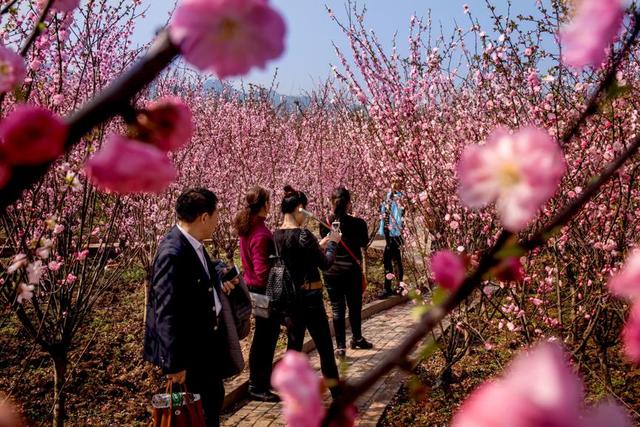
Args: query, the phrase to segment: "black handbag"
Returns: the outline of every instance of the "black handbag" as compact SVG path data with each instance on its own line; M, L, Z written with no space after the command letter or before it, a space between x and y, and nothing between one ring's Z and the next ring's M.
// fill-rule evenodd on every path
M285 263L280 254L278 243L274 240L275 254L270 257L272 264L269 274L266 289L266 295L270 301L270 312L286 315L290 312L292 307L295 305L297 292L295 284L291 275Z

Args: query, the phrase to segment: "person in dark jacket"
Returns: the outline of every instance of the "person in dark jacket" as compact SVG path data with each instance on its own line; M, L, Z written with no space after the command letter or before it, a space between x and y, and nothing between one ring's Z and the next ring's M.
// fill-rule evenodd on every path
M265 295L270 266L269 258L273 253L273 236L270 230L265 226L265 221L270 209L270 199L268 191L261 187L257 186L250 189L245 195L245 205L241 211L236 214L234 225L239 238L239 245L243 268L243 275L246 281L250 292ZM249 382L249 395L253 400L274 402L279 400L278 396L271 391L270 381L275 350L280 331L281 318L274 313L268 318L255 316L255 328L249 356L250 377Z
M324 274L325 282L331 303L336 344L336 355L340 360L346 357L346 334L345 330L346 306L348 306L352 337L350 343L351 349L369 349L374 346L362 336L361 326L362 292L363 273L362 268L362 249L366 249L369 239L367 225L363 219L351 216L347 213L351 211L351 194L345 187L338 187L333 192L331 198L333 209L333 214L329 219L330 223L339 222L342 242L337 248L335 262ZM331 231L321 225L320 233L323 237Z
M223 284L220 279L228 269L223 263L211 261L202 242L211 236L218 223L217 199L214 193L204 188L196 188L185 191L178 197L176 205L177 223L160 242L153 264L148 298L144 346L144 359L161 368L164 374L173 382L187 385L189 391L201 395L207 426L218 426L224 395L223 379L239 373L244 367L239 341L249 333L251 305L246 287L239 277Z
M337 243L340 239L339 233L332 232L320 242L304 225L306 218L299 208L306 208L308 200L304 193L287 186L281 205L281 210L284 215L282 226L274 232L274 241L277 251L287 267L297 290L295 305L288 310L287 328L288 332L288 349L298 351L302 350L305 333L308 330L319 354L322 373L329 383L337 384L339 377L337 366L334 356L330 329L323 301L322 283L318 269L327 270L334 262ZM331 393L335 398L337 391L335 385L330 387Z

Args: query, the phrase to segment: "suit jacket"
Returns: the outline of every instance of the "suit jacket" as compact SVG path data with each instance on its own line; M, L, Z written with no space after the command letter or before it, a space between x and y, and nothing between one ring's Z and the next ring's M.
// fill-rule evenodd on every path
M205 364L218 373L220 378L227 378L242 371L244 364L239 341L249 334L251 305L248 291L243 281L228 296L221 291L220 277L225 264L218 261L213 262L207 257L211 279L207 274L193 247L179 229L174 226L160 243L153 264L148 298L144 345L144 359L159 367L166 373L174 373L199 367ZM216 315L213 293L215 287L222 307L220 314Z

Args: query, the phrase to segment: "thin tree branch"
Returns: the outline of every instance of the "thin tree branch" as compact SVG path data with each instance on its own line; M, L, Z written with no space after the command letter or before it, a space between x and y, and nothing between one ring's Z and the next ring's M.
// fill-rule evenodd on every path
M161 71L169 65L179 52L177 47L171 43L167 31L162 31L145 56L136 63L117 80L112 83L99 94L65 120L69 127L69 132L65 146L65 151L69 152L80 140L84 135L96 126L112 118L129 103L130 99L158 76ZM16 201L24 190L28 188L43 177L54 162L49 162L41 165L30 167L17 167L13 169L11 179L0 191L0 212L4 212L8 206Z

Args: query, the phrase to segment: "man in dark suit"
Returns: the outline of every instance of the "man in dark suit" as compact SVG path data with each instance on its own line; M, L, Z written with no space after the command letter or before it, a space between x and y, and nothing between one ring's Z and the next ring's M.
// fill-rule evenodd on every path
M247 286L237 277L230 281L221 283L221 277L229 270L223 263L211 261L202 242L211 237L218 223L217 198L213 192L203 188L194 188L181 193L176 203L177 223L161 241L153 263L149 293L144 343L144 359L160 367L167 377L175 383L186 384L189 392L200 393L208 426L218 426L220 412L224 397L223 379L239 373L244 365L239 340L248 335L251 306Z

